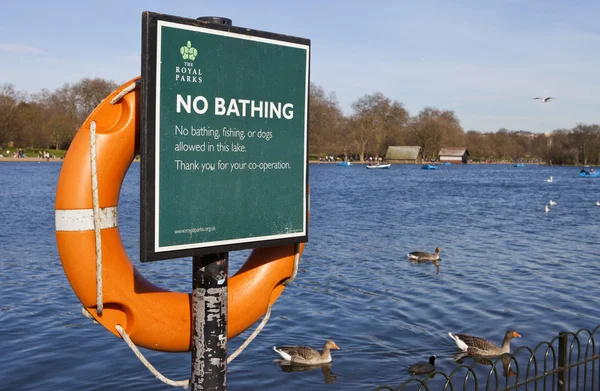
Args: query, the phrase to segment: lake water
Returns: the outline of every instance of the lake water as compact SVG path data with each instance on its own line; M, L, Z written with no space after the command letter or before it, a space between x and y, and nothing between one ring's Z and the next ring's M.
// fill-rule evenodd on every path
M396 386L410 377L405 368L436 353L438 369L449 372L457 365L450 359L456 348L447 331L466 332L500 342L506 329L513 328L523 336L513 341L513 349L522 345L532 346L551 339L561 331L595 327L600 321L598 272L600 263L599 219L600 179L579 179L577 167L479 165L446 167L436 171L421 170L419 166L395 165L389 170L367 170L362 166L310 165L311 211L309 238L296 281L287 288L274 306L270 322L252 344L228 368L228 390L371 390L382 383ZM81 315L81 307L64 274L57 252L54 233L54 198L60 163L0 163L0 347L0 390L86 390L129 389L162 390L172 389L155 379L134 356L124 342ZM133 164L126 178L119 205L121 237L135 266L150 280L170 290L188 291L191 287L191 259L139 264L139 164ZM333 362L329 368L289 373L274 362L273 344L300 344L321 348L325 339L333 339L342 349L333 353ZM144 351L157 368L173 380L189 378L191 355ZM432 263L414 264L406 259L406 252L420 250L432 252L437 245L442 248L438 271ZM230 253L230 275L243 263L248 252ZM229 342L230 353L245 339L243 335ZM559 203L546 214L543 207L551 199ZM543 181L552 175L554 183Z

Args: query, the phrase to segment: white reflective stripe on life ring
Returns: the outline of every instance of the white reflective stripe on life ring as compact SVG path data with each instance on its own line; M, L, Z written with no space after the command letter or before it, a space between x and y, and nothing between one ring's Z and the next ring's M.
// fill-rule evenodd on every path
M93 209L77 209L73 210L55 210L55 221L56 231L87 231L94 230L94 222ZM113 228L118 226L118 218L117 207L114 206L100 209L100 215L101 229Z

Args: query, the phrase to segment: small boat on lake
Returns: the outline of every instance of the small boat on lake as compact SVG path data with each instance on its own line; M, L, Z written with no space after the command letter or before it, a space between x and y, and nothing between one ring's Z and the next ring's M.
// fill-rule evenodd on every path
M352 166L352 163L348 161L342 161L337 163L338 166Z
M420 168L428 170L437 170L438 168L438 166L437 165L429 164L425 164Z
M450 162L442 162L442 166L451 166L452 163Z
M389 169L391 166L391 164L371 164L366 166L367 169Z
M522 163L517 163L512 165L514 166L512 167L524 167L524 164Z
M600 172L596 172L592 170L594 169L590 170L583 169L579 172L578 176L580 177L587 178L593 178L598 177L600 176Z

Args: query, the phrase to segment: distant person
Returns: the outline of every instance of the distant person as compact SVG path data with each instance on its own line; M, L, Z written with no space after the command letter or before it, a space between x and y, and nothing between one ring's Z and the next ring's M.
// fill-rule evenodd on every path
M592 167L590 170L590 173L594 173L594 169Z

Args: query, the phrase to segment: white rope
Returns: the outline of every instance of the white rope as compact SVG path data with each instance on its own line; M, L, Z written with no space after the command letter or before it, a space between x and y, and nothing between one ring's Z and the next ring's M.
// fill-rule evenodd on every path
M167 378L158 371L143 355L135 345L121 325L116 325L117 330L123 339L136 356L154 376L166 384L177 387L189 387L189 380L185 380L175 381ZM271 310L270 304L267 311L260 324L246 340L243 344L238 347L238 349L227 358L227 364L233 361L255 338L262 330L270 318ZM92 316L84 312L85 316L90 317Z
M189 387L189 380L183 380L177 381L171 380L167 378L163 375L153 366L148 361L139 350L131 340L128 335L120 325L116 325L117 330L123 339L138 358L154 376L166 384L177 387Z
M270 317L271 311L271 307L270 304L263 319L259 325L254 331L240 347L233 353L227 358L227 364L234 360L253 340L262 330L266 324Z
M96 260L96 309L98 316L102 316L103 308L102 254L101 241L101 212L99 204L97 165L96 142L96 122L91 120L90 133L90 156L91 170L92 190L93 212L95 238ZM113 105L120 101L126 94L134 90L138 84L137 80L114 97L110 102Z
M82 307L82 312L85 317L91 319L95 324L99 324L98 323L91 314L85 307Z
M93 317L85 307L82 307L82 313L85 317L90 319L94 319Z
M291 277L284 281L282 285L286 286L292 282L293 282L296 277L298 270L299 261L300 257L300 244L298 243L296 244L295 245L295 249L294 262L293 271Z
M91 169L92 191L94 225L96 254L96 294L97 298L96 309L98 316L102 316L103 306L102 281L102 261L101 238L101 218L99 202L98 189L97 164L96 147L96 122L91 120L90 133L90 155Z
M117 103L127 94L132 91L136 89L138 85L138 80L137 80L131 84L124 89L113 98L110 102L111 105L115 105Z

